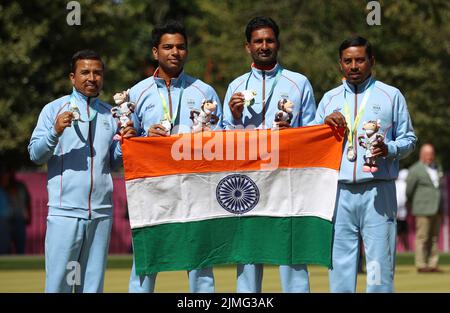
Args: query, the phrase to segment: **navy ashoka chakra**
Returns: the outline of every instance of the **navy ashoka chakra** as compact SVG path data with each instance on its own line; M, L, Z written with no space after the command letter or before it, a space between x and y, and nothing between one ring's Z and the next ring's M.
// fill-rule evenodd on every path
M241 214L251 211L257 204L260 197L259 189L252 179L245 175L239 174L233 174L225 177L218 183L216 190L216 197L219 204L227 211L236 214Z

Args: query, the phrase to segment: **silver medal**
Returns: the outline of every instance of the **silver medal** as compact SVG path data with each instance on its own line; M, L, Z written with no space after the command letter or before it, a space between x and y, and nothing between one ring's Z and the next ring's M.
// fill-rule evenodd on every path
M356 159L356 154L354 150L353 146L349 146L347 150L347 159L351 162L355 161Z
M240 92L244 95L244 105L246 106L250 106L254 104L256 95L257 94L256 91L252 90L244 90Z
M169 133L170 135L172 128L172 124L169 120L165 119L161 121L160 123L166 130L168 135Z
M75 105L77 104L72 103L70 108L70 112L71 111L73 115L73 119L71 120L76 121L81 120L81 116L79 108Z

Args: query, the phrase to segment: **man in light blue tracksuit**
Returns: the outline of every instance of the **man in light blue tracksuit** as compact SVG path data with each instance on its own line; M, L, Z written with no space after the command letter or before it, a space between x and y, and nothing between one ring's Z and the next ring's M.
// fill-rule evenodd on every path
M241 128L254 128L269 129L274 126L279 129L304 126L313 121L316 109L312 86L304 75L284 69L277 61L277 53L280 45L278 37L279 29L277 25L271 18L263 17L256 17L249 22L246 28L246 48L253 61L251 71L235 79L229 86L224 101L224 113L223 124L225 128L229 130ZM281 283L283 292L309 292L309 279L306 265L280 265L280 272ZM263 269L263 264L239 264L237 268L237 292L261 292ZM278 104L289 101L293 103L293 109L289 120L284 120L274 123L276 114L279 110ZM254 97L251 101L249 97L253 93Z
M213 129L221 129L222 107L219 99L214 89L200 80L184 73L183 67L188 55L187 42L187 36L183 25L177 22L170 21L165 24L157 26L152 32L153 48L153 56L158 62L159 66L152 77L142 80L130 89L130 100L136 103L135 115L140 125L138 133L142 136L166 136L173 134L191 132L191 127L194 123L191 119L191 110L201 111L203 100L210 100L215 101L217 106L215 114L218 118L218 122L208 128ZM199 292L203 293L214 292L214 278L212 268L202 268L188 271L190 292ZM129 292L154 292L156 274L142 276L138 276L135 271L134 261L130 277Z
M359 243L358 237L360 233L364 243L367 271L367 292L393 292L393 283L396 249L396 214L397 208L395 184L399 168L399 161L413 151L417 139L414 132L405 99L398 89L376 80L371 74L375 61L370 43L364 38L357 37L344 41L339 48L340 64L345 79L341 85L327 92L319 104L315 120L316 124L326 123L334 127L347 127L346 138L341 164L334 221L334 232L332 258L332 268L329 273L331 292L355 292L357 275ZM376 159L377 167L368 166L366 150L357 138L365 138L363 134L374 136L368 129L378 130L384 140L375 142L371 151L372 157Z
M100 101L97 97L103 86L103 75L104 65L99 55L92 50L81 50L72 56L72 70L69 76L74 87L71 95L64 96L46 105L40 114L36 127L33 132L28 148L31 160L38 164L48 163L48 204L49 208L45 244L46 281L45 292L102 292L112 220L112 195L113 185L110 169L121 161L120 143L112 140L117 131L117 123L112 117L109 105ZM133 135L134 129L129 126L121 134L127 137Z

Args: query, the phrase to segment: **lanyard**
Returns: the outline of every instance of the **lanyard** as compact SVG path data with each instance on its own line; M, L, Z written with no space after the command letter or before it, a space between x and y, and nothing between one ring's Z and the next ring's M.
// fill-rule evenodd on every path
M348 132L347 137L349 150L353 148L353 137L357 130L361 117L362 116L363 116L366 104L370 96L371 92L374 87L375 83L374 84L375 81L373 80L368 88L365 92L360 108L356 116L355 117L354 124L353 128L351 125L350 108L350 106L346 98L346 94L345 85L344 88L344 109L345 117L347 124Z
M276 75L270 91L266 101L265 104L269 105L275 88L281 76L282 72L282 71L281 67L278 67ZM253 72L251 71L249 74L247 81L246 80L245 91L246 89L247 91L250 78L251 77Z
M164 119L171 122L175 127L175 122L178 116L178 112L180 111L181 103L184 90L184 86L183 82L180 88L180 92L178 104L177 108L175 112L175 114L171 119L171 112L169 112L169 108L168 107L167 102L164 96L161 92L159 87L157 85L157 89L161 99L161 103L163 108L164 114Z
M97 113L97 112L93 107L88 104L90 108L89 109L90 115L89 115L87 120L83 120L81 117L81 113L77 105L76 104L75 92L74 90L70 97L70 109L74 114L74 115L78 114L79 116L79 118L73 120L73 123L77 125L78 121L83 122L88 122L92 121L95 117Z

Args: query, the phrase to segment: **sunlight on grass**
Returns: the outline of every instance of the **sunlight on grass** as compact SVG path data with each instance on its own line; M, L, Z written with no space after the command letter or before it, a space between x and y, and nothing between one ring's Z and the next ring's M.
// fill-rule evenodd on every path
M413 265L398 265L396 273L395 282L396 292L450 292L450 265L443 265L441 268L446 272L442 274L417 274ZM0 270L0 292L43 292L45 281L45 272L41 269L31 269L29 270ZM158 275L156 285L156 292L188 292L188 280L186 271L179 271L175 272L163 272ZM111 268L107 270L105 280L105 292L127 292L130 270L127 268ZM232 266L216 267L214 271L216 282L216 292L235 292L236 278L236 269ZM309 266L310 278L311 292L328 292L328 274L325 268L317 266ZM263 292L281 292L280 286L278 267L272 266L265 266L264 271L263 288ZM365 288L365 275L358 275L357 292L364 292Z

